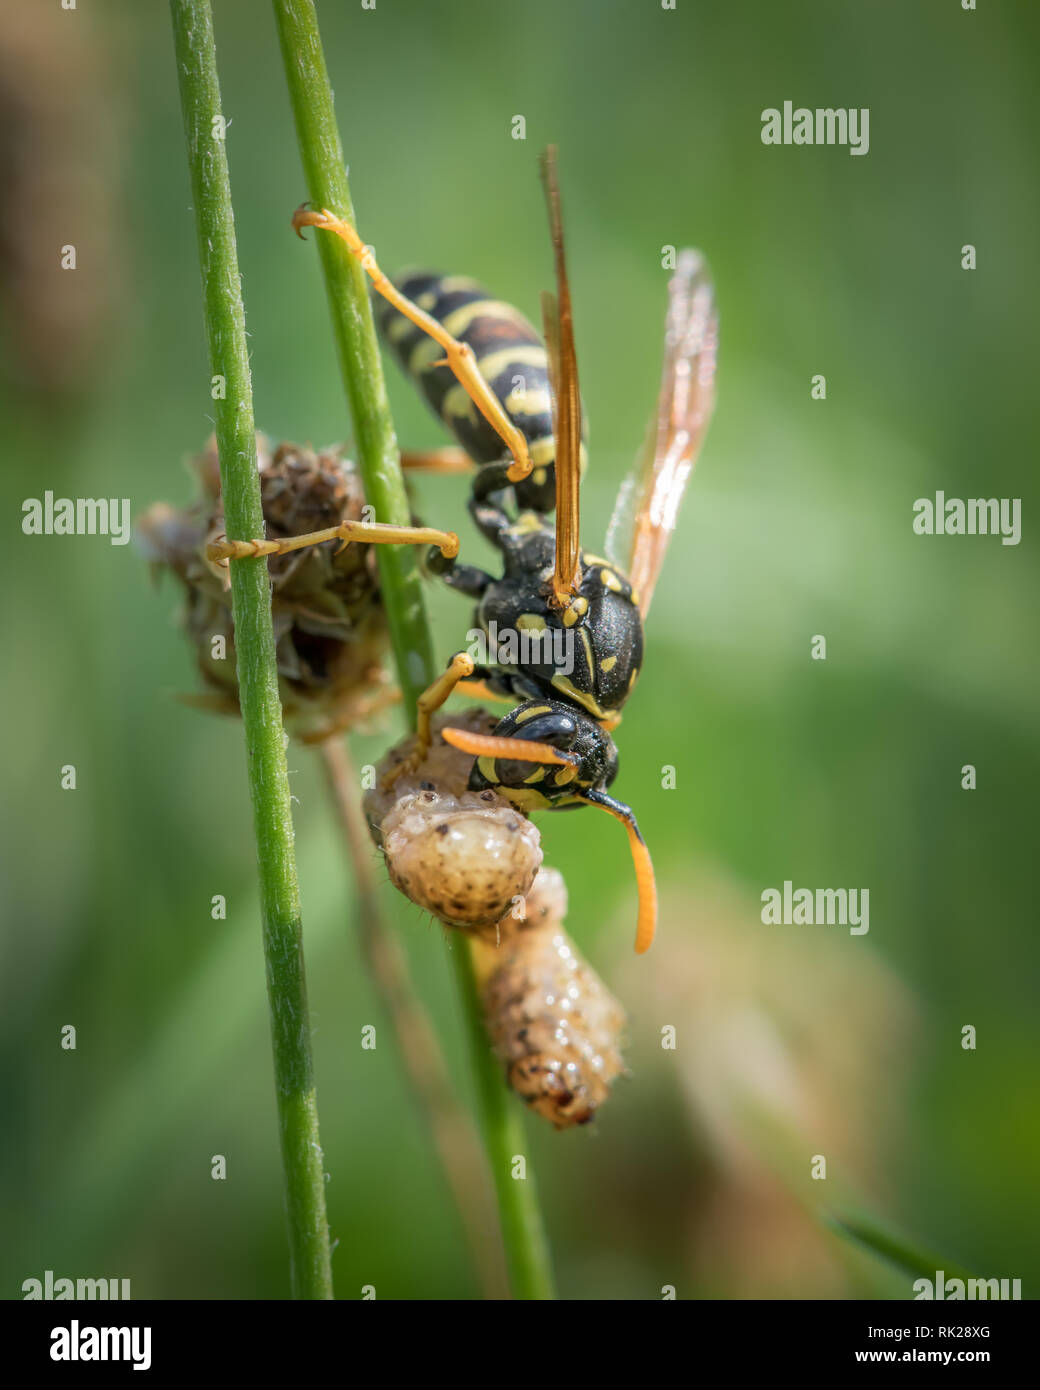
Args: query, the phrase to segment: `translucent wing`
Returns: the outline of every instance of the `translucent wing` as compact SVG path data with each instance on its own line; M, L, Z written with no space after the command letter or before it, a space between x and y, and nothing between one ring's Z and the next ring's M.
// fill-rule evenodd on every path
M580 540L579 494L581 470L582 417L569 285L566 269L555 147L549 147L543 156L542 169L555 261L556 295L542 295L543 318L549 362L555 444L556 510L555 532L556 536L553 590L557 604L563 604L576 590Z
M625 568L637 596L642 616L646 617L683 496L713 411L718 335L718 319L711 279L704 258L695 250L681 251L669 288L662 383L655 416L643 457L620 491L608 535L608 551ZM631 540L627 564L623 561L624 534L630 530Z

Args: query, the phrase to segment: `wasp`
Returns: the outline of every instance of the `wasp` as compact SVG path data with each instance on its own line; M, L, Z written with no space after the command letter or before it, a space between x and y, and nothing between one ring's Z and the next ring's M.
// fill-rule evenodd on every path
M553 249L556 290L542 295L543 339L517 310L493 298L468 278L416 273L391 281L352 225L328 210L298 209L292 223L299 234L309 225L342 237L385 303L379 315L383 337L457 441L458 449L401 457L406 466L446 471L475 467L468 506L474 524L502 557L500 577L460 561L455 532L350 521L321 532L273 541L228 541L209 547L213 559L239 558L329 541L428 545L425 569L476 603L476 621L486 634L508 631L549 636L531 659L478 663L460 651L419 699L416 751L390 775L395 778L419 765L432 744L431 717L459 685L517 702L489 735L448 727L440 729L445 741L474 757L469 783L471 790L493 789L524 812L592 804L610 814L627 829L639 892L636 951L649 949L656 927L656 893L652 863L632 809L608 793L619 768L613 735L643 663L643 626L681 503L713 408L718 331L714 294L705 260L694 250L680 252L669 287L662 382L648 444L619 496L610 534L632 531L626 567L581 549L580 486L586 451L555 153L550 147L541 163Z

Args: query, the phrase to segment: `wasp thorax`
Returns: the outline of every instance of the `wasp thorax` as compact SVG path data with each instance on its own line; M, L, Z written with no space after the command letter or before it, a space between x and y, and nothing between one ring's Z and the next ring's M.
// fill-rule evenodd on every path
M370 546L356 543L341 549L331 542L273 556L268 560L281 695L287 726L297 735L312 741L353 724L387 700L390 691L385 669L387 630ZM238 703L234 638L227 568L206 558L206 544L223 536L224 522L216 448L213 442L192 462L203 494L195 505L183 511L158 503L138 522L138 540L151 560L174 571L188 595L184 624L195 645L199 665L210 691L192 702L235 713ZM257 435L258 463L267 538L279 539L362 519L363 493L354 464L335 450L317 451L283 442L272 453L266 437Z
M394 747L376 770L377 785L365 795L365 809L374 838L382 846L389 878L402 893L445 923L497 941L500 921L525 901L541 862L540 836L535 826L510 803L491 790L471 791L467 789L472 757L444 743L435 732L446 724L485 734L495 727L496 719L480 708L434 719L434 742L425 760L386 789L383 779L415 749L414 735Z
M625 1024L625 1012L594 970L584 961L563 927L562 915L566 908L566 891L558 871L543 868L527 897L526 921L515 932L502 923L502 941L483 988L483 1007L488 1033L497 1055L505 1063L509 1085L530 1107L560 1129L590 1122L608 1097L612 1082L624 1071L619 1039Z

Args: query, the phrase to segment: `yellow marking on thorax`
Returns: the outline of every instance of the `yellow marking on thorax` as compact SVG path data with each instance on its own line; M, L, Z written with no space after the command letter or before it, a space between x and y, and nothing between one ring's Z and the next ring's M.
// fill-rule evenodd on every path
M587 628L581 627L579 631L585 653L587 665L591 676L594 678L596 674L596 664Z
M533 784L541 781L544 776L546 771L545 767L537 767L534 772L524 779L524 784Z
M506 534L517 537L532 534L544 529L545 523L538 513L531 511L524 511L511 526L507 528Z
M541 615L535 614L523 614L517 620L516 624L518 629L530 631L542 631L546 629L546 621Z
M617 661L617 656L613 655L602 660L599 664L599 670L609 673L614 667Z
M568 784L576 778L577 774L577 768L572 764L560 769L555 775L553 779L554 785L561 786Z
M488 781L488 782L498 786L499 780L497 774L496 763L495 759L483 755L477 758L477 766L479 770Z
M595 718L600 719L609 717L611 711L603 711L592 695L578 690L573 684L568 677L559 672L555 672L550 683L565 693L578 704L589 711Z
M538 705L524 711L516 717L516 723L520 724L538 715L551 713L551 706L547 705Z
M564 611L562 619L564 626L568 628L572 627L588 612L588 602L585 597L580 595L573 598L568 606Z

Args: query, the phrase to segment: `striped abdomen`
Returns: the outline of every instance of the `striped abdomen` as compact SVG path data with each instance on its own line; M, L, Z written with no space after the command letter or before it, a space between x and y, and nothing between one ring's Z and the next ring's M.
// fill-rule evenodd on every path
M517 309L493 298L476 282L466 277L409 271L393 281L399 290L444 326L447 331L473 348L477 366L528 443L535 472L517 491L521 505L548 512L554 508L554 447L547 353L539 334ZM492 463L508 455L502 440L481 414L447 366L433 366L445 353L431 338L382 299L375 304L380 330L404 370L417 383L429 404L468 455L478 464Z

